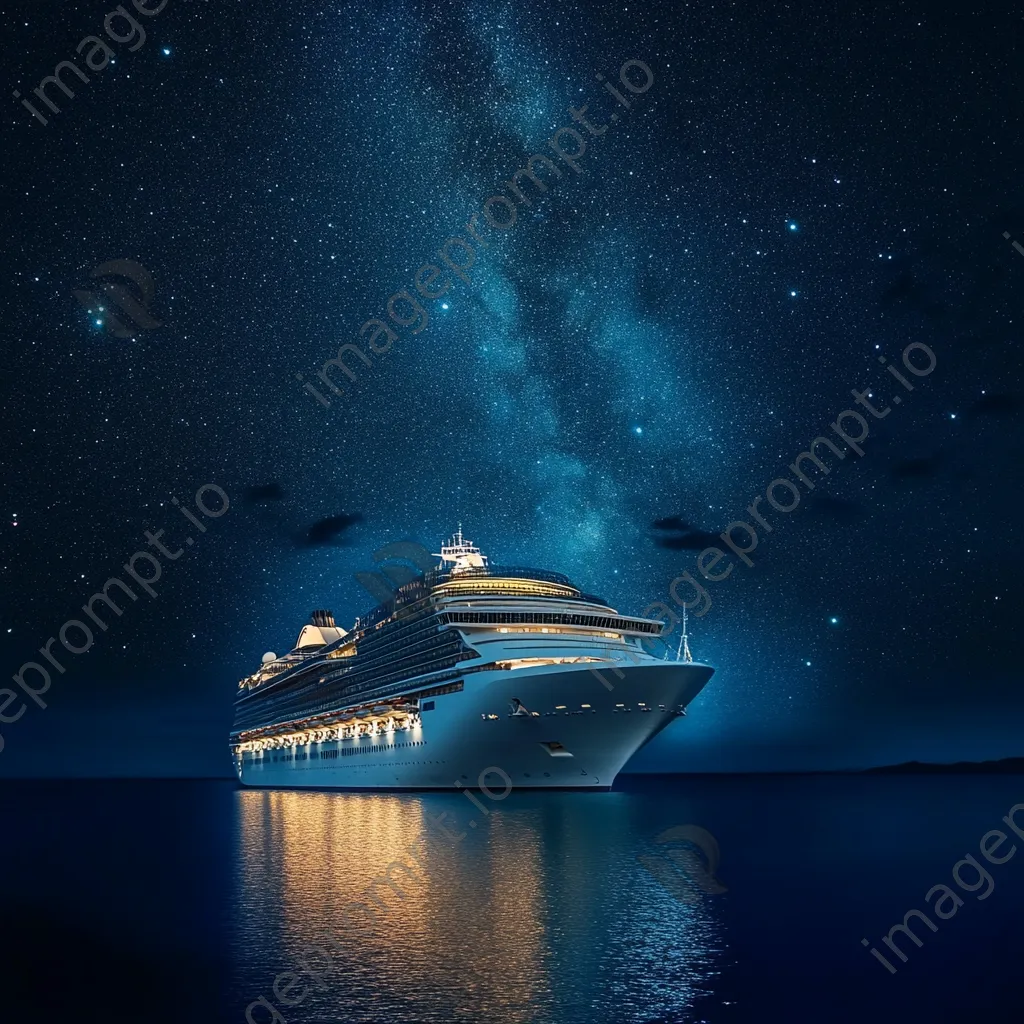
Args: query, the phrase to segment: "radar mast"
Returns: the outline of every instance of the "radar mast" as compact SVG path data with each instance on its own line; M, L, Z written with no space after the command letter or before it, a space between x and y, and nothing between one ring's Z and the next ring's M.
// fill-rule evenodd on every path
M438 569L443 569L450 564L453 572L461 570L476 568L487 568L488 564L487 558L471 540L464 538L462 531L462 525L459 521L457 532L447 542L442 544L440 552L433 555L441 559Z
M693 663L693 657L688 643L687 622L687 610L684 603L683 609L682 626L682 632L677 649L676 657L676 661L682 660L687 663Z

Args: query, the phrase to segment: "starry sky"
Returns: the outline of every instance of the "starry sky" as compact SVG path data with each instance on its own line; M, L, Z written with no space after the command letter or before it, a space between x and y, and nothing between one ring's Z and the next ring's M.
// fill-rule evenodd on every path
M236 684L267 650L289 649L311 608L330 608L346 627L373 602L355 579L384 543L413 538L431 549L459 523L493 562L555 569L630 614L669 597L669 585L775 478L865 390L892 412L871 423L862 458L850 453L789 515L774 511L751 559L708 588L713 606L690 624L693 653L718 671L687 717L634 758L634 770L790 770L1022 755L1022 286L1024 282L1021 113L1020 14L999 5L812 3L457 2L182 4L103 27L113 3L4 3L7 97L3 118L4 462L0 538L0 652L9 677L40 648L159 529L170 551L158 582L54 678L43 708L1 727L0 775L228 775L227 736ZM483 223L482 205L563 127L579 129L587 149L501 230ZM383 316L399 337L348 380L328 408L304 387L366 321ZM482 244L442 298L386 307L476 212ZM153 280L148 319L122 331L91 272L114 259L142 265ZM92 47L92 71L43 123L19 102L79 46L87 36L103 36L113 56ZM878 360L901 369L908 344L933 351L936 369L907 391ZM231 506L199 532L184 514L206 483L222 488ZM654 81L640 96L625 92L618 73L626 61L644 62ZM569 114L586 105L594 135Z

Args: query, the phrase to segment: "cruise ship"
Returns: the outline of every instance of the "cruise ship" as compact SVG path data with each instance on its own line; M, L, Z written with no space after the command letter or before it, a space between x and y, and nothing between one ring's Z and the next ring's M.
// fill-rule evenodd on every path
M441 547L436 568L408 576L388 600L344 630L328 611L314 611L288 655L264 654L260 670L239 682L230 746L236 772L242 784L254 786L359 789L449 789L453 786L608 789L633 754L679 716L710 679L714 668L691 660L685 630L675 655L660 638L666 625L658 620L624 615L555 572L490 565L478 547L463 537L461 529ZM648 652L661 646L661 658Z

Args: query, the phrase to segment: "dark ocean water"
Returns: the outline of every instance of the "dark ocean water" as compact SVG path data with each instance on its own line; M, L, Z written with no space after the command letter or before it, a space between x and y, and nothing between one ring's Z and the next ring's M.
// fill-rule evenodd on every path
M881 1022L916 1020L1020 1024L1024 1014L1024 842L1000 821L1024 796L1024 776L733 777L622 778L615 793L511 793L500 801L478 793L482 812L462 793L374 795L246 791L224 782L3 782L0 792L4 1021L207 1022L261 1022L449 1022L567 1024L590 1022ZM928 913L938 931L910 919L922 946L897 934L905 964L880 939L913 908L929 912L925 892L943 883L959 895L940 906L950 919ZM993 856L1019 851L999 866L978 852L983 836L995 828L1011 834ZM968 864L954 882L953 867L968 854L989 871L991 886ZM891 975L860 943L867 936L899 970Z

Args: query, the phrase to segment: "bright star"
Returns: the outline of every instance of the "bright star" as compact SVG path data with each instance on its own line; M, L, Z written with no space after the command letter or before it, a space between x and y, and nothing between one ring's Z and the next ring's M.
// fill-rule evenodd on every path
M641 435L643 431L642 432L642 427L638 426L634 428L635 432L637 435Z
M162 52L163 52L164 56L168 56L172 53L171 52L170 48L163 48Z
M450 305L443 303L442 304L441 308L444 310L448 310Z
M798 230L798 225L794 222L790 222L788 226L790 231L795 232Z
M793 290L790 293L791 297L797 297L798 293L797 291Z
M839 621L837 617L831 617L830 619L830 623L834 625L838 624L838 620Z

